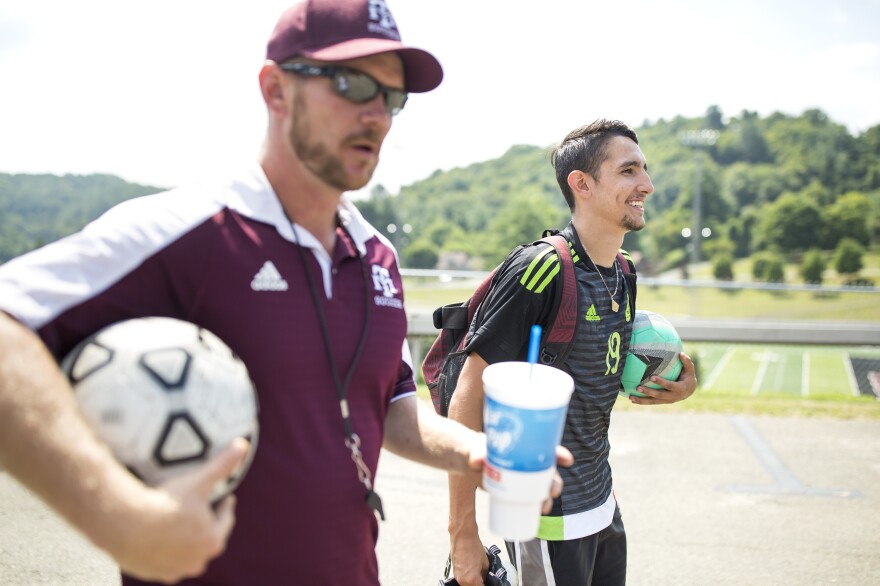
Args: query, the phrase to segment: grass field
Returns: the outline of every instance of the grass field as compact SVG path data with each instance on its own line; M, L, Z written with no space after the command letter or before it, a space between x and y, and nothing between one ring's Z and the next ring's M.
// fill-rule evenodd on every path
M864 347L708 343L685 344L685 350L697 360L700 385L697 393L689 401L662 408L677 411L714 411L740 413L880 419L880 400L859 395L848 356L880 359L880 345ZM639 288L638 306L670 317L685 316L708 318L787 320L880 321L880 295L873 293L847 293L777 292L744 289L736 291L675 286L643 286ZM438 306L466 299L477 284L472 281L456 281L445 283L424 279L412 279L406 283L407 304L411 311L429 312ZM618 409L640 408L623 399L618 402ZM427 389L420 391L427 398Z
M806 291L771 291L750 289L732 290L676 286L655 286L643 285L638 288L638 307L656 312L668 317L729 318L762 318L784 320L853 321L880 322L880 294L857 292L831 293L818 293ZM430 311L439 306L469 298L478 283L473 280L459 280L448 283L440 283L435 279L414 278L405 280L406 301L409 310Z
M874 397L860 395L850 367L849 356L880 360L880 347L852 347L699 343L685 346L685 350L697 361L699 384L697 393L687 401L661 408L673 411L702 411L796 416L880 419L880 400ZM638 409L642 407L631 404L622 397L615 408L622 409ZM421 386L419 395L428 398L427 387Z
M849 357L880 360L880 347L859 347L701 343L686 345L686 351L698 361L699 392L680 408L689 409L734 411L773 414L823 415L843 417L861 417L880 418L880 401L875 397L860 395Z

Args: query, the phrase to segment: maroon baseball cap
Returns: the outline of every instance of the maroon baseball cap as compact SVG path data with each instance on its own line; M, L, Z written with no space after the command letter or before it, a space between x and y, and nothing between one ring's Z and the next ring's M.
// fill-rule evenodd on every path
M334 61L354 59L391 51L398 54L403 62L406 91L415 93L430 91L439 85L443 77L442 67L437 59L427 51L404 45L393 17L384 0L303 0L285 11L281 16L269 40L267 48L267 59L280 63L295 57L305 57L321 61Z

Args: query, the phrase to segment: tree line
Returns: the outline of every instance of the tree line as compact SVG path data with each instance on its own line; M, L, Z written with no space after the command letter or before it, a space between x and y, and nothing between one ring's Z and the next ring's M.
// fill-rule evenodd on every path
M728 278L732 275L724 269L735 260L754 256L760 280L779 280L774 270L766 271L775 259L801 263L807 258L829 264L835 263L835 251L841 246L856 255L875 248L880 217L880 124L854 136L819 110L810 109L797 116L775 113L766 117L747 111L726 119L719 108L712 105L703 117L645 122L636 129L656 189L646 204L647 227L641 232L628 234L623 247L640 254L642 272L653 273L685 265L692 253L688 249L693 239L682 236L684 228L693 229L696 171L700 170L701 230L711 235L700 240L699 258L710 261L717 278ZM366 216L398 245L404 266L485 269L496 265L514 244L536 239L544 228L563 227L569 214L549 162L548 147L517 145L497 159L436 173L391 195L381 185L374 189L369 200L358 204ZM714 130L715 143L696 148L682 139L686 132L699 130ZM853 263L842 263L845 270Z
M702 231L710 235L699 240L699 259L710 261L716 278L730 278L732 263L750 257L756 279L779 280L778 261L799 262L804 281L817 282L816 267L832 266L857 274L862 252L876 250L880 211L880 124L855 135L814 108L796 116L777 113L764 117L748 110L727 119L718 107L710 106L703 117L648 121L635 128L656 189L646 204L647 228L627 235L624 246L640 259L639 270L647 275L687 265L693 239L682 236L682 229L692 229L698 170ZM358 206L366 217L398 246L403 267L488 269L496 265L515 244L537 239L545 228L562 228L570 215L550 167L548 146L514 145L502 157L435 173L392 194L379 184ZM158 187L133 184L111 175L0 175L0 263L75 231L119 201L162 190ZM683 140L686 132L712 130L715 141L698 149Z
M13 175L0 173L0 263L81 229L85 224L95 219L115 204L133 197L158 192L159 188L129 183L118 177L104 174L82 175L19 174Z

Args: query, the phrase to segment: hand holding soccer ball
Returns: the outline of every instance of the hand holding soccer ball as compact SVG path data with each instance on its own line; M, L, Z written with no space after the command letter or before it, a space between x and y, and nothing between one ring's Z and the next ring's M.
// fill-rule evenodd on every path
M657 376L672 381L677 380L682 370L682 363L678 355L683 351L683 345L679 334L667 319L657 313L637 309L633 325L631 339L621 380L622 388L621 395L643 397L647 396L635 389L640 386L658 389L663 388L650 381L651 376Z
M256 395L245 365L218 336L191 323L168 318L151 317L124 321L108 326L80 343L62 362L62 369L69 377L82 413L101 439L107 443L116 457L146 484L153 486L200 466L240 436L250 441L250 450L243 464L228 478L217 483L210 498L215 502L233 490L247 470L256 447L258 428Z

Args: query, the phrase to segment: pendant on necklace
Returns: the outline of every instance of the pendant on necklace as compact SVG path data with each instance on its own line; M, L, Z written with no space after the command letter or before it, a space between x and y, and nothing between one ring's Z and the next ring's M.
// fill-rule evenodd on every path
M617 312L619 309L619 304L616 300L612 299L611 300L611 308L613 312Z

